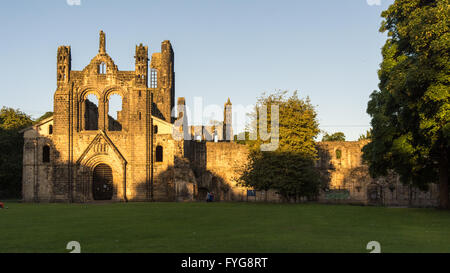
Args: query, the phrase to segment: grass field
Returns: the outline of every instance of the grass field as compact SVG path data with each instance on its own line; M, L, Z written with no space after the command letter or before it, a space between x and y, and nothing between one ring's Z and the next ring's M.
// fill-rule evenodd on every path
M67 241L80 241L82 252L335 252L368 252L365 247L369 241L381 242L381 252L450 252L450 212L431 209L419 209L301 204L205 203L125 203L103 204L32 204L8 203L9 209L0 210L0 252L69 252L66 248Z

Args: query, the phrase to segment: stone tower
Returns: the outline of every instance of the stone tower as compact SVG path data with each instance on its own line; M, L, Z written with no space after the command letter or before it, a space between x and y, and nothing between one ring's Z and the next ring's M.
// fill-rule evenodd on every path
M232 104L230 100L230 98L229 97L227 101L224 105L224 112L223 131L223 140L226 141L233 141L232 119Z
M58 88L61 87L69 82L69 79L71 67L71 51L69 46L61 46L58 48L57 57L57 84Z
M175 105L175 83L174 60L174 53L170 42L166 40L161 43L161 52L152 54L151 67L151 83L150 87L154 89L155 99L155 105L153 114L168 122L173 122L174 118L171 116L172 110Z
M104 32L100 31L99 36L98 53L82 71L71 70L71 48L67 46L59 46L57 53L57 88L54 94L54 115L43 123L33 127L25 132L24 159L24 201L59 201L82 202L94 200L136 201L165 200L173 199L173 179L165 174L168 168L173 165L175 154L183 156L183 147L172 139L171 111L173 107L175 94L174 84L173 51L169 41L163 41L161 53L153 53L152 66L152 85L149 89L149 68L148 47L140 44L135 47L135 71L120 71L106 51L106 37ZM112 95L121 99L121 107L116 116L109 107ZM159 108L153 112L152 106ZM152 112L161 113L154 116Z
M135 65L136 83L147 86L148 84L148 48L146 45L145 47L141 44L138 46L136 46L135 61Z

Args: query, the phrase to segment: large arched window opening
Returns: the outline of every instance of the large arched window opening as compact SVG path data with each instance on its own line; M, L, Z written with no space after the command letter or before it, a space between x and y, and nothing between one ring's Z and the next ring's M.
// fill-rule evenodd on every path
M84 102L84 129L87 130L98 130L98 121L99 117L98 108L98 97L94 94L89 94L86 98Z
M163 162L163 147L159 145L156 148L156 153L155 158L156 156L156 162Z
M122 97L118 94L113 94L109 96L108 103L108 130L111 131L121 131L122 129L122 115L123 101Z
M43 146L43 150L42 159L43 163L49 163L50 161L50 147L48 145L44 145L46 146Z

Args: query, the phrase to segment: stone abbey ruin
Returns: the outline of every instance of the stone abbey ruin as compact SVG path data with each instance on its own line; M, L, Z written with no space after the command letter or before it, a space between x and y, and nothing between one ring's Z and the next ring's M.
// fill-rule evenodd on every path
M172 117L172 110L175 106L175 87L174 52L169 41L162 42L160 52L148 56L148 47L141 44L135 47L135 71L121 71L107 53L105 34L100 31L99 52L82 71L71 70L71 46L59 46L57 53L57 88L54 94L54 115L24 130L23 187L23 201L28 202L91 202L99 200L126 201L183 201L204 200L207 192L213 191L219 201L283 201L275 191L257 192L256 197L247 197L247 189L236 185L236 168L246 163L248 151L247 147L233 142L231 103L229 99L224 106L224 120L221 126L193 126L182 129L182 134L188 134L190 140L174 138L174 124L185 116ZM437 205L438 191L433 185L427 193L400 183L398 177L394 175L380 179L372 179L361 159L364 141L356 142L318 142L319 158L317 168L328 178L329 190L323 191L318 198L319 202L339 202L365 204L432 206ZM109 114L109 102L112 95L119 95L122 100L122 108L115 118ZM185 98L177 98L177 109L185 108ZM97 104L87 98L96 97Z

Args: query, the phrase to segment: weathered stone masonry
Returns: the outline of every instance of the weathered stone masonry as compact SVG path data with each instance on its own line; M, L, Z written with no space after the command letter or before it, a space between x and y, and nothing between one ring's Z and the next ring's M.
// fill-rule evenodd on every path
M135 71L120 71L106 51L106 41L104 33L100 31L99 52L82 71L71 70L71 48L67 46L59 46L57 56L57 89L54 95L54 116L25 131L23 197L24 201L63 201L84 202L96 199L93 184L97 175L105 191L112 191L112 201L135 201L167 199L167 190L162 193L159 176L164 168L174 164L174 155L179 147L170 139L171 133L163 129L171 125L170 109L174 106L174 79L173 64L174 56L170 41L162 42L162 52L155 54L150 67L153 78L151 79L152 87L148 87L149 68L148 47L141 44L135 47ZM122 98L122 110L117 113L117 121L108 115L109 99L114 93ZM154 162L156 148L160 145L165 155L162 161ZM41 159L44 148L50 147L50 158L48 162ZM88 100L88 95L95 95L98 101L98 106ZM95 168L101 164L107 164L102 170L103 174L95 172ZM158 126L162 128L162 133L154 134L154 129ZM52 133L47 132L46 126L52 126ZM151 113L162 113L155 116Z
M433 184L427 192L424 192L415 187L401 184L399 176L392 172L388 176L375 179L371 178L368 170L368 166L363 163L361 150L369 141L354 141L352 142L322 142L318 144L319 159L317 166L324 177L328 177L329 191L322 192L319 198L319 202L332 203L349 203L371 205L408 206L426 207L437 206L438 194L437 186Z
M274 191L258 192L256 197L247 198L247 189L236 185L237 170L247 162L248 150L246 146L231 142L233 134L232 127L231 102L229 98L224 107L224 121L216 126L182 126L181 130L174 130L179 124L187 124L187 118L182 112L185 106L185 98L179 98L177 104L179 116L175 119L171 116L175 100L174 52L169 41L162 42L160 53L153 53L149 61L147 46L137 45L135 49L135 71L121 71L107 53L105 35L101 30L98 53L82 71L71 70L71 47L61 45L57 51L57 88L54 94L54 115L29 128L24 130L23 187L23 200L27 202L89 202L97 200L130 201L181 201L204 200L207 192L214 192L218 201L266 201L281 202L280 196ZM329 190L322 192L319 198L319 202L425 206L436 206L437 190L434 185L427 193L401 184L395 174L376 180L369 177L367 167L361 161L361 149L367 142L323 142L318 144L319 156L317 167L328 182ZM122 109L117 114L117 120L109 115L109 103L111 95L119 95L122 100ZM99 104L89 101L87 96L95 96Z

